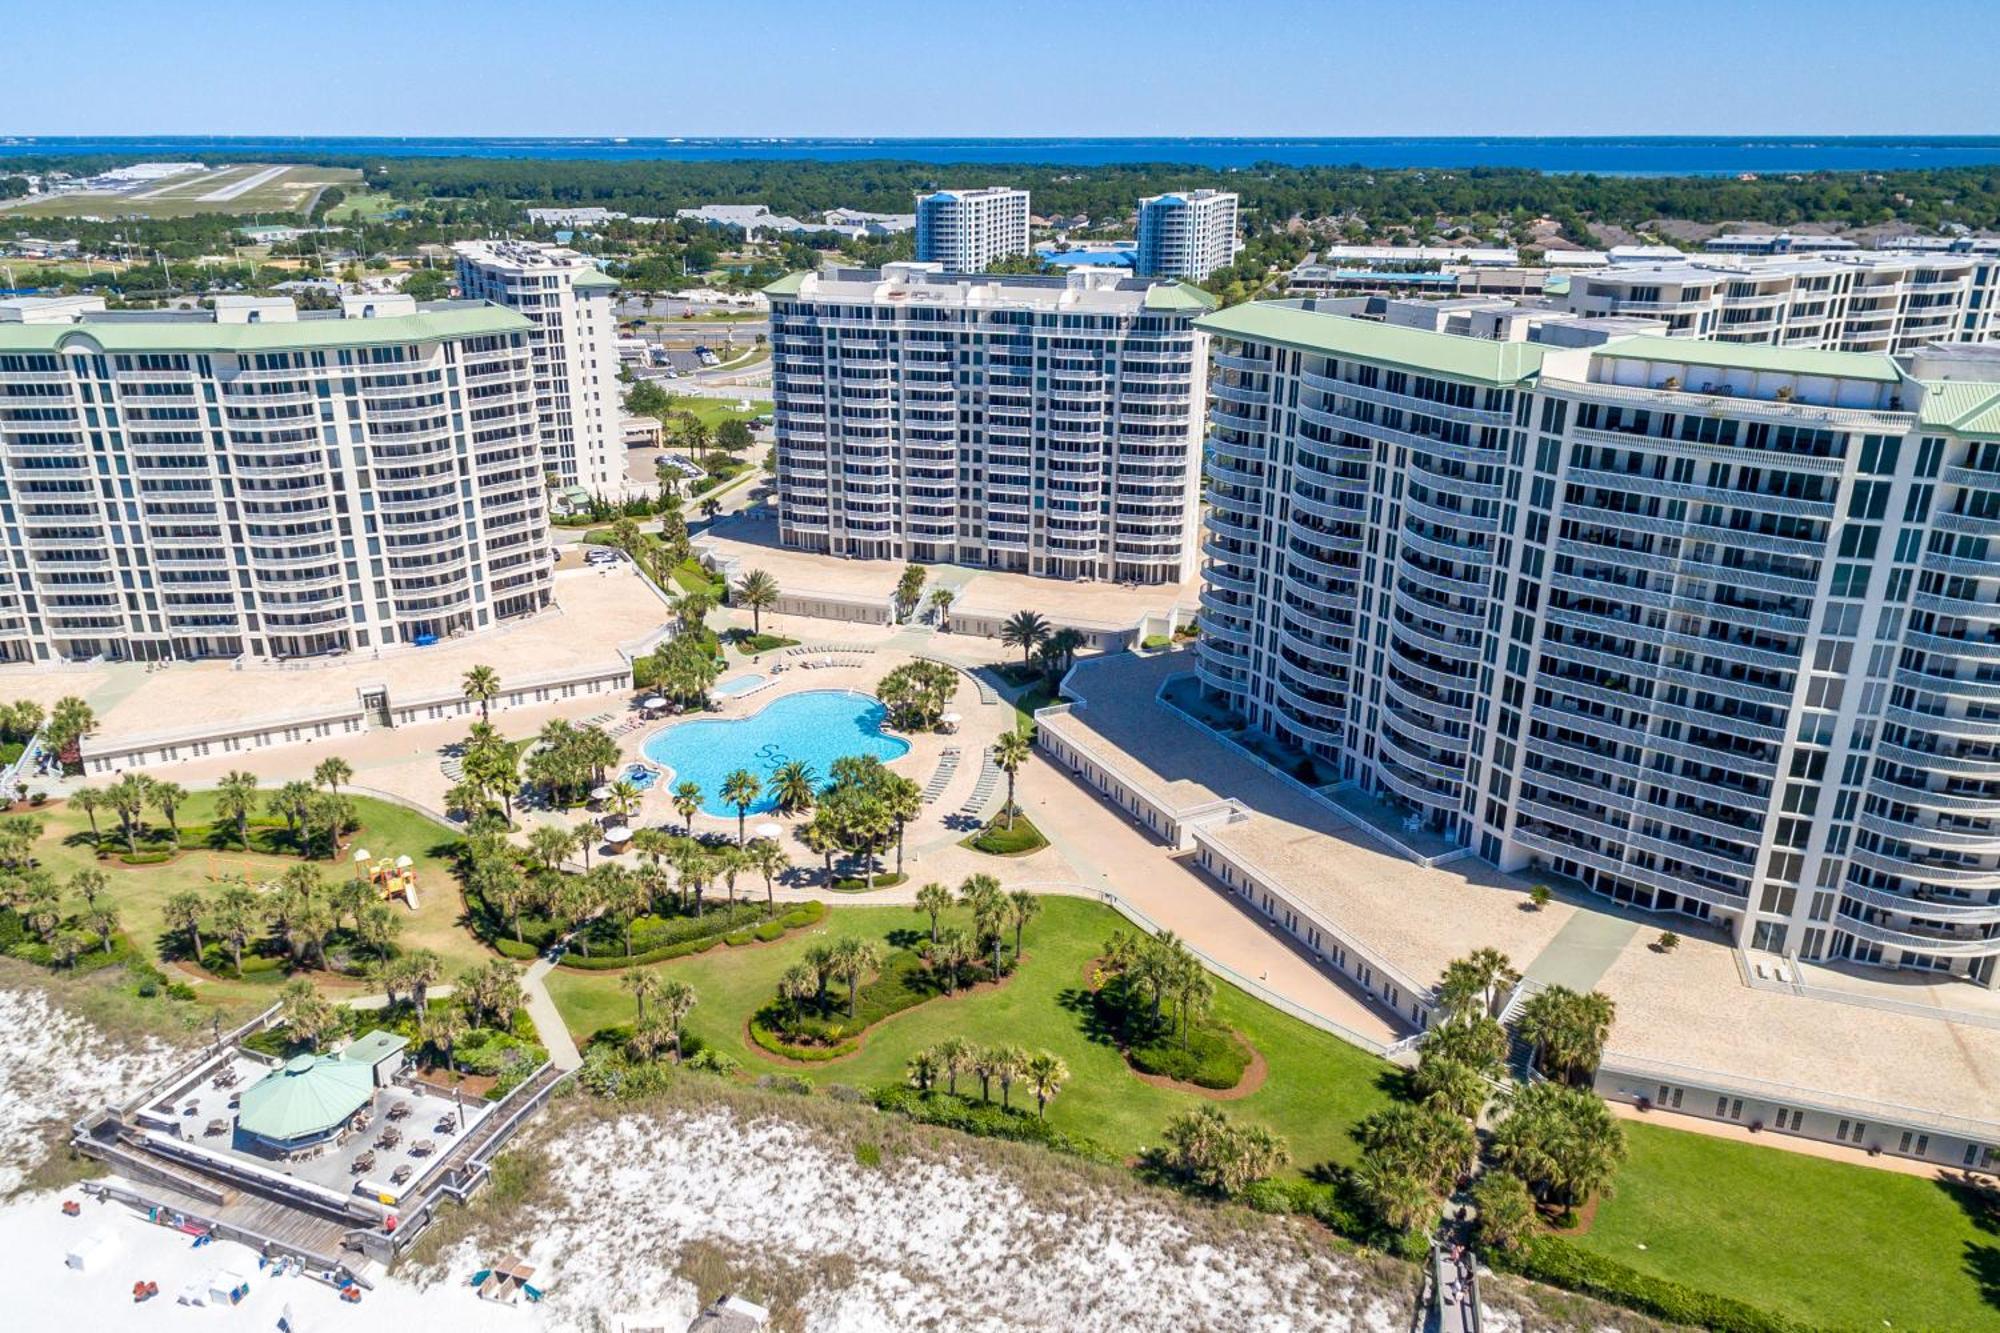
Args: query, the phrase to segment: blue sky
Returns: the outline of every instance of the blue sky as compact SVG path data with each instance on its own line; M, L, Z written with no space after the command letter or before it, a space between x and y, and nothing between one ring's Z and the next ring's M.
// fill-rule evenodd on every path
M38 4L0 74L0 134L825 135L1259 135L1739 133L2000 133L1989 94L2000 37L2000 2L1924 0L1902 32L1882 0L1686 0L1673 4L1429 0L1413 4L1335 0L812 0L598 0L594 3L339 0L326 5L98 0L98 4Z

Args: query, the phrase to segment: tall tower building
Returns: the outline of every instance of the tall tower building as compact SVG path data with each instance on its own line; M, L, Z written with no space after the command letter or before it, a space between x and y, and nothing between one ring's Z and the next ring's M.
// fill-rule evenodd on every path
M940 264L947 272L983 273L996 260L1029 252L1030 193L1025 189L989 187L970 190L945 190L917 197L916 257L919 262Z
M1193 574L1196 558L1206 357L1194 318L1213 307L1207 295L1178 283L1152 283L1109 271L1076 270L1064 277L954 276L932 264L798 273L771 286L780 536L789 547L853 557L967 564L1058 578L1175 583Z
M1135 271L1141 276L1199 281L1233 261L1237 247L1238 195L1204 188L1193 192L1163 194L1139 200Z
M613 295L617 285L584 256L566 248L537 242L465 242L454 246L460 290L465 298L490 301L520 311L533 325L530 335L545 468L562 484L613 497L623 490L625 474Z

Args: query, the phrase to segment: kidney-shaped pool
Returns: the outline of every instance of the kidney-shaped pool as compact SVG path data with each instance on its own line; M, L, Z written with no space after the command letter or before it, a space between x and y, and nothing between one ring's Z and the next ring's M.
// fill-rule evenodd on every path
M796 761L808 765L819 783L828 780L833 762L843 757L872 755L886 762L899 758L911 748L905 739L882 732L888 710L875 697L851 691L808 691L776 698L753 715L739 719L698 719L674 724L648 737L642 748L648 759L671 770L671 786L690 780L700 785L704 813L734 819L737 810L723 802L720 791L727 774L745 768L766 782L766 788L749 812L762 813L775 807L768 780L779 766Z

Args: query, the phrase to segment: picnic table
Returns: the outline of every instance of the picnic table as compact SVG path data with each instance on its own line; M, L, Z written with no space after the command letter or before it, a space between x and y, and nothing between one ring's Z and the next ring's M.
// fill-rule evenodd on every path
M228 1129L227 1122L219 1117L208 1120L205 1130L205 1136L218 1136L226 1133Z
M454 1135L458 1129L454 1118L447 1116L441 1118L434 1127L434 1132L446 1136Z
M422 1156L428 1155L435 1151L435 1145L433 1141L427 1138L418 1140L411 1149L413 1155Z
M372 1170L376 1162L375 1153L371 1150L365 1150L351 1163L351 1171L356 1174Z
M397 1146L402 1140L402 1132L392 1125L385 1128L375 1141L377 1146L386 1149L391 1149Z
M391 1121L399 1121L411 1115L411 1106L406 1102L397 1102L388 1110L387 1115Z
M401 1185L407 1181L413 1173L413 1169L409 1163L402 1163L397 1166L391 1176L391 1183L395 1185Z

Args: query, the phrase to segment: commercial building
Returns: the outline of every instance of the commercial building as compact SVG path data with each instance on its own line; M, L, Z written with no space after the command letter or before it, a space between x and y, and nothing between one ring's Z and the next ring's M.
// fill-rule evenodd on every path
M895 264L876 270L830 268L791 276L766 289L771 299L780 536L792 548L853 557L967 564L1058 578L1174 583L1192 574L1196 552L1205 343L1192 321L1214 303L1195 288L1082 268L1060 278L957 275L936 264Z
M1397 806L1409 821L1511 871L1536 865L1638 908L1726 923L1741 943L1770 952L1958 974L1992 985L2000 943L2000 551L2000 349L1950 344L1903 357L1630 335L1581 346L1493 340L1398 326L1288 303L1241 306L1196 321L1216 341L1200 677L1209 695L1337 777Z
M1994 335L1994 305L2000 298L2000 255L1970 253L1852 253L1793 258L1700 258L1660 264L1615 265L1573 275L1565 301L1569 309L1588 315L1632 315L1663 320L1671 334L1790 347L1886 353L1907 353L1938 339L1984 340Z
M617 284L584 256L565 247L518 241L460 243L454 247L461 295L516 309L528 319L544 467L565 485L581 486L594 493L614 495L622 490L625 474L620 422L622 418L614 297Z
M918 196L916 215L916 257L919 262L940 264L947 272L983 272L997 260L1029 252L1030 193L1026 190L1000 186L968 190L947 190Z
M285 298L218 297L214 313L68 311L67 322L0 322L0 661L307 656L425 641L480 629L548 605L552 591L528 320L490 305L351 297L339 312L300 312Z
M1141 277L1167 277L1196 282L1232 262L1237 251L1238 196L1234 193L1205 189L1141 198L1138 209L1136 271Z

